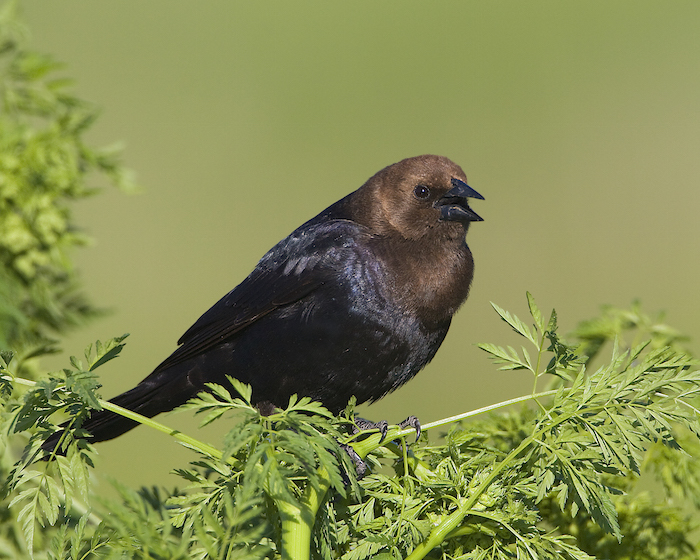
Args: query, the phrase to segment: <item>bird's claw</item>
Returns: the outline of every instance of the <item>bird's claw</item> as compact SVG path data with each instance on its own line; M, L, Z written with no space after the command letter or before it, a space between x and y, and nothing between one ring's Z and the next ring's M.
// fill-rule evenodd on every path
M415 429L416 433L416 442L419 439L422 432L421 429L421 425L419 419L415 416L411 415L397 425L401 428L411 428Z
M378 430L381 435L379 443L381 443L385 440L388 430L389 425L387 421L383 420L378 422L374 422L357 416L355 419L355 425L357 429L356 434L360 431L369 430Z
M365 430L378 430L381 435L379 443L382 443L385 439L387 435L389 426L387 421L383 420L379 422L375 422L356 416L355 421L356 430L354 433ZM401 428L413 428L416 432L416 441L418 440L421 434L421 424L416 416L411 415L397 425Z

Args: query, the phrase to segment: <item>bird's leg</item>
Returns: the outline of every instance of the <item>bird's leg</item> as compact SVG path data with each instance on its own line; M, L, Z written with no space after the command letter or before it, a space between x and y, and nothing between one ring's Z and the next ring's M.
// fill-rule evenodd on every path
M255 404L255 406L258 410L262 416L269 416L273 414L279 410L279 408L269 401L260 401Z
M381 435L380 444L384 441L388 432L389 423L385 420L378 422L374 422L355 415L353 431L353 435L365 430L378 430ZM359 480L368 472L368 465L358 454L351 445L341 444L341 447L347 452L355 467L358 478ZM420 422L417 417L412 415L397 425L401 428L413 428L416 432L416 442L420 436L421 430Z
M379 422L375 422L362 418L358 416L355 416L355 427L353 431L353 434L366 430L377 430L380 432L381 436L379 443L382 443L386 437L388 430L388 423L385 419Z
M367 472L369 468L367 464L360 456L351 445L344 444L340 444L340 447L344 449L349 456L355 467L356 473L358 480L363 478ZM346 485L350 482L346 480ZM346 474L343 474L344 479Z
M385 439L388 429L388 422L384 420L376 423L355 415L354 424L352 430L353 435L365 430L378 430L381 434L380 444ZM363 478L367 472L369 468L368 464L364 461L351 445L343 444L339 444L349 456L355 467L358 479Z

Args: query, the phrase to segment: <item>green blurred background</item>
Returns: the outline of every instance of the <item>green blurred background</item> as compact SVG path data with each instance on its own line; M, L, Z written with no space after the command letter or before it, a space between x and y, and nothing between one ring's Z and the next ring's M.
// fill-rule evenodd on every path
M517 343L492 310L489 301L526 316L525 290L532 292L545 312L556 306L565 333L606 303L623 306L640 297L646 311L667 311L667 322L697 338L690 345L697 352L700 202L700 3L696 1L519 1L249 2L173 0L52 2L28 0L22 6L36 48L68 63L64 73L77 79L77 93L105 109L90 138L96 146L124 140L126 164L136 170L144 193L130 197L110 190L76 207L78 221L98 242L76 255L90 296L115 311L65 340L66 354L81 354L87 342L131 332L123 357L101 370L104 396L110 397L134 385L174 349L176 340L201 313L245 277L265 251L301 223L363 183L375 171L402 158L423 153L445 154L463 166L473 187L487 198L473 206L486 220L473 226L468 238L478 266L471 294L434 362L410 384L361 413L395 422L415 413L424 423L528 392L532 384L527 374L497 372L475 342ZM183 465L192 455L161 434L142 428L99 447L102 472L129 484L175 483L168 469ZM169 425L195 432L189 413L161 417ZM223 425L199 436L217 444ZM54 369L68 362L65 354L48 362Z

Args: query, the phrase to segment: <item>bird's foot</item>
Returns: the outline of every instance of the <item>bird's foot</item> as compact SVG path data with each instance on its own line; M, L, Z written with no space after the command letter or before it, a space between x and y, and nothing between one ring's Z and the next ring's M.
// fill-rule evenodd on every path
M384 441L387 436L389 425L385 419L379 422L375 422L356 416L354 424L353 433L356 434L362 431L377 430L381 434L380 443ZM368 465L360 456L351 445L341 444L341 446L349 456L355 467L358 479L363 478L369 469ZM420 422L416 416L410 416L397 425L401 428L413 428L416 432L416 442L420 436L421 430Z
M355 433L366 430L377 430L381 433L380 444L385 440L389 426L387 421L383 420L379 422L375 422L356 416L355 419L355 424L357 431L353 432ZM412 415L407 418L397 425L401 428L413 428L416 432L416 441L418 440L421 434L421 426L417 417Z
M415 415L411 415L397 425L402 429L407 428L413 428L416 433L416 437L415 441L418 441L422 432L421 429L421 425L419 420Z
M354 435L362 431L377 430L381 434L380 443L383 442L386 437L388 430L389 425L386 420L375 422L356 416L355 419L355 428L353 431Z

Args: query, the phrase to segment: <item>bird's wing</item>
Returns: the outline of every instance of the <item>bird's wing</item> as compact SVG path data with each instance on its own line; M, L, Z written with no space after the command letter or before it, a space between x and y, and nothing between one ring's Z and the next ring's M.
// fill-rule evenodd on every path
M199 318L184 334L177 343L181 345L154 370L154 374L205 352L230 338L260 318L278 308L298 301L317 289L330 279L332 269L342 257L341 253L353 244L357 226L346 221L324 224L305 229L300 228L269 251L245 280L220 300Z

